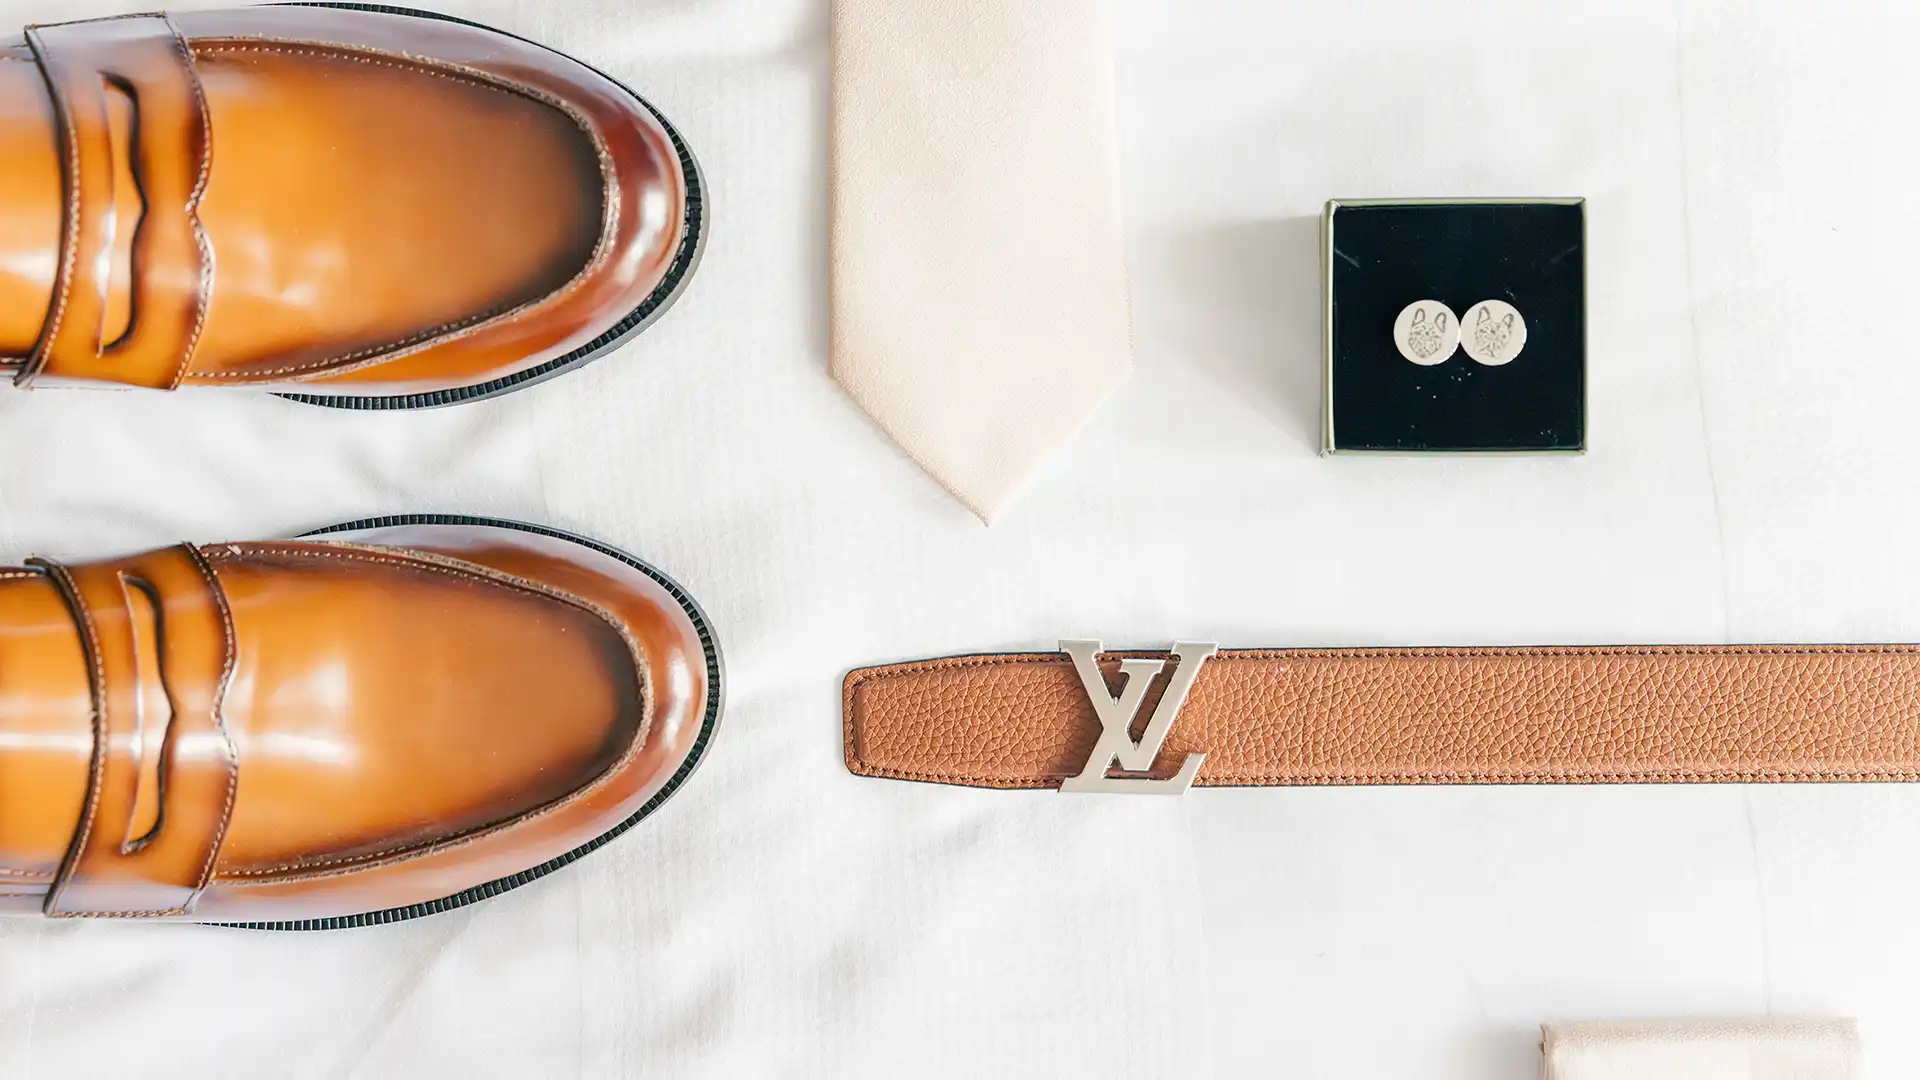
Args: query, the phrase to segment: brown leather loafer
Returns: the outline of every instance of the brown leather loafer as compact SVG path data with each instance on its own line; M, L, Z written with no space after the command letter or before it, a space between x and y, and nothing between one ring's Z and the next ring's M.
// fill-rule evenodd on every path
M604 354L655 318L683 287L700 253L704 204L696 165L677 134L635 93L574 59L500 32L441 16L354 5L311 4L112 18L36 27L0 45L0 362L19 385L108 384L165 389L187 386L259 387L315 403L363 409L446 405L519 388Z
M467 518L419 517L350 523L298 541L175 547L75 568L44 561L0 572L0 910L53 916L176 919L310 930L389 922L459 906L531 881L593 850L652 811L684 782L704 752L719 716L721 670L713 636L696 606L676 585L641 562L590 541L537 527Z

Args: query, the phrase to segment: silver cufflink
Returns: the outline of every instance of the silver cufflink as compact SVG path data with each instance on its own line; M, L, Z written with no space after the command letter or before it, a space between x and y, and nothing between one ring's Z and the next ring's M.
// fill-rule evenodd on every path
M1470 359L1487 366L1506 365L1519 355L1527 341L1527 328L1523 317L1512 305L1500 300L1485 300L1468 309L1465 315L1457 318L1446 304L1433 300L1420 300L1406 306L1395 320L1394 339L1401 356L1413 363L1428 367L1446 362L1458 348L1464 350Z
M1461 345L1471 359L1483 365L1498 366L1509 363L1520 354L1527 340L1527 328L1524 319L1512 305L1500 300L1485 300L1469 308L1463 319L1460 331Z
M1420 300L1406 306L1397 317L1394 327L1394 338L1400 354L1410 362L1424 366L1436 365L1446 361L1461 343L1460 323L1449 307L1435 300Z

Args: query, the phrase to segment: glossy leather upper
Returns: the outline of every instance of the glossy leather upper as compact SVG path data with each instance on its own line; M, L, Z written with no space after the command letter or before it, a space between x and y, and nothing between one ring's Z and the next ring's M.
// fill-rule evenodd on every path
M630 817L685 763L701 731L710 689L700 631L664 587L628 565L577 543L499 527L409 526L310 542L185 546L77 568L44 563L0 573L0 910L272 922L343 916L432 901L532 868L589 843Z
M321 394L397 395L473 386L536 366L597 339L653 295L674 265L684 234L689 185L670 135L626 89L563 55L480 27L420 17L338 9L275 7L123 17L36 28L0 48L0 148L9 164L0 183L0 357L24 382L271 386Z

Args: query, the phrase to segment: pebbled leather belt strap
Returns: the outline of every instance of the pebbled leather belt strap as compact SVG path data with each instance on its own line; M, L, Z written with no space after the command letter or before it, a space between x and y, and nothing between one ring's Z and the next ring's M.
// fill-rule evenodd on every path
M843 686L848 769L859 775L998 788L1166 790L1137 780L1177 780L1181 771L1202 786L1399 784L1867 781L1920 781L1920 645L1226 650L1182 644L1182 662L1167 652L1102 653L1093 674L1098 642L1062 642L1084 652L1092 687L1065 653L1000 654L946 658L853 671ZM1185 679L1191 689L1162 716L1162 698L1176 698ZM1097 712L1091 690L1103 679L1107 699ZM1151 678L1144 696L1130 685Z

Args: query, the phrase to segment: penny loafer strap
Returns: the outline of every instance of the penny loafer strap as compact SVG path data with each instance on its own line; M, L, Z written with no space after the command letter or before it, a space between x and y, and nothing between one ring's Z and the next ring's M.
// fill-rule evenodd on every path
M44 904L51 917L187 915L209 881L231 816L237 784L237 754L220 709L236 660L231 615L214 571L197 549L185 545L124 560L73 569L39 559L32 562L53 580L73 614L88 668L93 711L94 745L87 796L74 838Z
M205 97L188 47L169 17L157 13L28 28L26 35L52 95L62 156L65 214L52 309L34 354L14 377L20 386L42 377L171 389L184 378L203 325L211 287L212 253L197 213L211 166L211 133ZM139 199L139 223L130 243L131 275L130 319L125 332L108 341L106 322L115 261L116 233L131 216L116 200ZM116 144L109 96L122 95L133 112L125 146ZM117 180L118 172L128 170L133 182Z
M1062 642L1085 651L1085 675L1068 654L1039 653L948 658L853 671L844 682L845 750L848 768L861 775L984 787L1167 792L1197 785L1850 781L1920 780L1920 645L1228 650L1182 644L1179 657L1163 652L1096 654L1098 642Z

